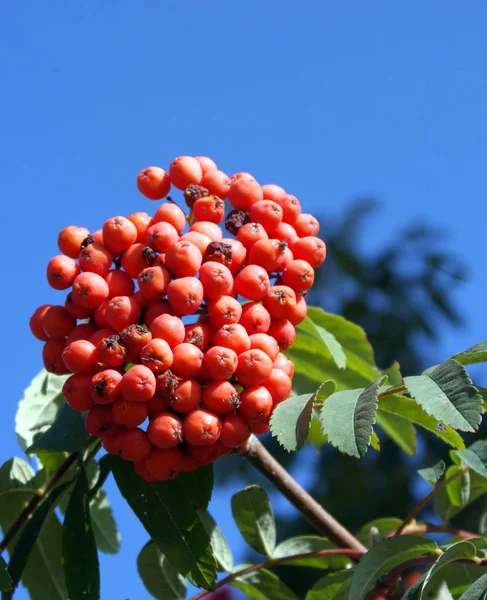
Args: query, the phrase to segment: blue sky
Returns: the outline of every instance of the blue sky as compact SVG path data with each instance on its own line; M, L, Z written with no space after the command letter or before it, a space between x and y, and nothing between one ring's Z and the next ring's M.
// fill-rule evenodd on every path
M485 221L487 216L485 162L487 139L487 78L485 66L486 3L478 2L377 2L204 1L51 1L42 3L31 1L4 4L0 20L1 81L0 110L0 167L3 226L0 274L5 285L0 301L5 319L17 326L1 347L4 404L0 445L1 463L16 451L13 421L17 402L30 377L40 368L41 344L30 337L26 321L37 305L57 300L60 294L49 289L44 277L45 263L57 252L56 233L66 224L81 224L96 230L109 216L156 208L136 192L135 177L140 168L153 163L165 167L178 154L200 154L212 156L225 172L251 171L260 182L277 182L299 197L308 211L338 215L348 201L360 195L375 195L385 207L364 241L364 250L378 246L406 221L427 218L449 232L447 246L469 264L469 282L456 292L456 299L468 322L462 330L445 329L438 345L431 349L431 364L485 336ZM146 597L135 574L135 555L146 538L111 487L111 499L122 529L123 549L119 558L102 558L103 598L122 600ZM213 510L224 516L223 525L235 549L240 543L229 518L229 489L215 493Z

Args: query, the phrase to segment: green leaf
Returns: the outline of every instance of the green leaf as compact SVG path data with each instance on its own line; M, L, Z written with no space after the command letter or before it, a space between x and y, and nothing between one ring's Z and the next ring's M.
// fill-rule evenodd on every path
M13 584L11 578L7 569L7 564L1 555L0 558L0 592L10 592L13 588Z
M198 514L210 538L214 555L218 564L223 571L230 572L233 570L233 558L231 550L221 530L211 515L205 510L199 510Z
M415 582L407 589L404 595L401 600L419 600L423 583L426 577L426 572Z
M360 541L366 546L371 546L371 530L377 530L379 537L384 538L390 533L397 530L402 523L402 519L391 517L385 517L387 518L382 518L371 521L366 524L358 531L357 536Z
M183 600L186 596L186 586L185 579L172 567L167 558L160 552L155 543L150 541L142 549L137 558L137 567L139 575L146 588L151 595L158 600Z
M239 577L229 584L241 590L252 600L299 600L297 596L273 573L265 569L261 569ZM251 565L240 565L235 570L237 571Z
M62 540L64 572L70 600L100 600L100 580L98 554L94 535L91 523L89 504L89 484L84 467L81 462L79 472L75 486L71 494L64 519Z
M256 485L251 485L241 490L232 496L231 506L234 519L243 537L248 544L257 551L270 557L272 556L276 545L276 532L274 516L267 494L262 488Z
M183 483L178 481L182 474L172 481L151 483L141 480L134 472L132 465L118 457L110 456L108 461L120 491L154 542L178 572L185 576L189 576L198 585L207 589L211 588L216 576L216 564L209 537L198 515L196 507L205 503L191 495L195 493L194 479L185 492L184 483L190 480L183 478Z
M52 425L27 448L26 453L32 453L39 450L55 452L75 452L82 449L89 436L85 428L85 419L82 414L74 410L65 402L59 409Z
M295 451L303 446L308 434L312 412L312 408L314 400L314 395L310 394L299 396L291 397L278 405L273 412L270 422L271 432L273 436L277 438L282 447L289 452Z
M455 466L450 466L446 474L446 479L459 474L459 477L457 477L447 484L446 490L452 505L456 507L464 507L468 504L470 496L470 475L468 471L464 471L461 467Z
M434 596L434 600L454 600L454 599L448 588L447 584L445 582L441 582L440 586L436 591Z
M298 328L308 334L322 342L331 355L335 363L339 369L345 369L347 362L346 356L340 344L337 340L334 335L319 325L315 324L308 315L300 324Z
M355 457L360 458L364 456L371 439L377 407L377 397L378 391L386 376L382 376L363 390L353 390L337 392L326 400L321 411L320 418L323 430L331 444L336 447L342 452Z
M416 432L414 427L411 422L396 415L379 410L376 416L378 424L395 443L405 452L410 455L414 455L416 452Z
M459 353L455 354L452 358L464 365L479 363L487 361L487 340L484 340L478 343Z
M437 544L431 540L415 536L405 535L389 538L373 546L364 556L356 568L352 580L350 591L350 598L357 600L363 600L367 592L371 590L379 578L394 568L412 559L425 554L435 553L438 548Z
M485 600L487 592L487 573L481 577L477 581L473 583L471 587L461 596L460 600Z
M284 541L277 546L273 554L273 558L280 558L331 549L337 547L327 539L319 536L308 535L290 538ZM316 557L298 558L292 561L288 561L284 564L291 566L300 566L312 568L324 569L331 568L335 569L342 568L350 564L350 559L342 556L314 556Z
M37 538L22 575L22 583L28 591L31 600L66 600L68 594L65 586L64 575L61 562L61 526L55 514L52 510L45 519L44 524ZM35 471L24 461L16 458L8 461L0 468L0 525L4 534L18 517L37 489Z
M320 422L319 417L319 412L316 410L312 410L312 417L310 423L310 428L308 433L307 442L315 447L315 449L319 451L323 445L327 443L327 438L322 431Z
M304 600L335 600L349 588L353 572L351 569L348 570L331 573L318 580L313 587L308 592Z
M15 421L15 428L18 439L21 446L24 450L32 444L37 433L45 431L54 421L59 408L65 402L61 392L62 387L68 376L58 376L49 374L44 370L38 373L24 393L23 397L19 403Z
M379 399L379 410L400 416L415 423L434 434L452 447L464 450L465 446L461 437L454 429L439 422L433 417L425 413L415 401L400 395L393 395Z
M458 560L474 560L476 556L476 548L471 542L464 540L449 546L436 561L427 574L421 589L421 597L423 597L425 592L433 577L450 564Z
M418 470L418 474L425 480L434 486L439 479L440 479L444 472L446 467L445 462L441 460L433 466L428 467Z
M481 397L476 389L472 384L464 367L453 358L440 365L427 375L405 377L404 382L409 392L413 397L423 408L426 412L445 424L462 431L473 432L478 428L483 410Z
M402 384L402 376L400 370L400 366L398 362L394 361L391 366L387 369L383 371L383 375L387 375L388 379L388 383L393 386Z
M435 496L434 507L435 511L446 524L448 522L466 507L456 507L451 503L449 495L446 489L441 489L439 493ZM470 471L470 495L468 501L467 506L480 497L487 494L487 480L479 475L474 471Z
M213 468L213 464L202 467L199 467L196 471L189 473L180 473L175 480L169 483L179 488L181 494L185 495L194 507L196 509L206 510L211 499L214 482Z
M117 529L117 525L113 515L112 510L105 492L101 489L90 503L90 512L93 531L98 549L105 554L116 554L120 549L120 536Z
M21 579L24 570L47 516L51 510L56 504L60 496L72 482L66 482L53 490L34 512L21 531L18 537L13 550L9 564L8 569L14 587L17 587Z
M465 465L472 469L482 477L487 478L487 444L483 441L477 441L462 452L456 451L455 453Z

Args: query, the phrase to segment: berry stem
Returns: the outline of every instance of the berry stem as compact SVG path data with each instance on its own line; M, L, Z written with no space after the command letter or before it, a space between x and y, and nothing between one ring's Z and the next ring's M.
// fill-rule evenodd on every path
M468 470L468 467L462 466L455 474L448 478L443 480L439 483L437 483L431 492L418 503L414 507L404 520L400 526L393 535L401 535L407 527L420 513L427 504L442 490L452 481L461 476L464 472Z
M342 548L347 548L362 554L367 551L360 541L356 538L301 487L265 448L255 436L251 436L242 455L263 475L292 503L305 518L320 534L325 536Z
M341 556L349 557L359 562L363 555L362 551L350 549L328 549L324 550L299 554L272 559L253 565L232 573L218 582L213 589L218 589L240 577L259 570L270 567L275 566L296 560L314 557ZM200 600L213 592L204 590L193 597L189 600Z

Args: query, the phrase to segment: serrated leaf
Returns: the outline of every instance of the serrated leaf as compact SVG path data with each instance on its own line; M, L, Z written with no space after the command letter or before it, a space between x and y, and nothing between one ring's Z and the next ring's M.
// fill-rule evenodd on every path
M211 515L205 510L201 510L197 512L210 538L214 555L218 564L223 571L230 572L233 570L233 558L231 550L222 531Z
M273 556L275 559L331 549L337 547L327 539L319 536L308 535L290 538L279 544L275 549ZM292 566L301 566L311 568L325 569L330 568L336 569L345 567L350 563L350 559L342 556L314 556L305 558L297 558L291 561L286 561L285 565Z
M27 454L36 452L40 450L44 451L59 452L75 452L82 449L89 436L85 428L85 419L82 414L74 410L66 403L61 405L51 426L26 449Z
M342 452L358 458L363 457L370 442L377 409L377 393L385 378L384 375L363 390L353 390L337 392L326 400L321 411L320 416L323 432L327 435L328 441Z
M414 455L416 452L416 432L414 427L411 422L396 415L379 410L376 415L377 423L396 444L405 452L410 455Z
M461 596L460 600L485 600L487 592L487 574L485 574L472 584L472 586Z
M398 385L402 383L402 376L400 370L400 366L398 362L394 361L391 366L387 369L383 371L383 375L387 375L388 379L388 383L393 386Z
M7 564L1 555L0 558L0 592L10 592L13 588L13 583L9 573L7 569Z
M276 532L274 516L267 494L262 488L256 485L251 485L234 494L231 501L232 513L235 521L245 541L253 548L257 551L270 557L272 556L276 545Z
M434 509L435 511L446 524L466 507L456 507L452 505L451 501L446 489L441 489L435 498L434 505ZM486 494L487 494L487 480L471 470L470 475L470 495L468 501L467 506L477 499Z
M477 441L462 452L456 451L455 453L465 465L472 469L482 477L487 478L487 444L483 441Z
M432 466L421 469L418 470L418 474L426 481L433 485L439 480L445 471L446 466L444 461L440 460L439 462Z
M476 548L471 542L464 540L448 547L429 570L421 587L421 591L420 598L423 598L426 591L433 577L450 564L458 560L473 560L476 556Z
M353 571L349 569L348 570L331 573L318 580L308 592L304 600L336 600L349 589Z
M213 464L200 467L195 471L190 473L180 473L176 479L172 482L174 486L180 488L180 493L185 495L195 508L205 510L208 506L212 496L214 481Z
M237 578L229 584L239 589L245 593L247 597L253 600L299 600L297 596L273 573L265 569L261 569ZM251 565L240 565L234 570L239 570Z
M292 397L280 403L274 410L270 422L270 426L272 435L277 438L282 447L289 452L295 451L303 446L309 431L314 395L310 394L300 396Z
M22 584L28 591L31 600L66 600L67 594L61 560L61 526L54 512L50 512L45 519L43 526L33 548L22 575ZM36 474L29 465L19 458L8 460L0 469L0 525L4 534L18 517L36 491ZM11 543L9 550L13 549Z
M19 583L28 560L31 554L45 520L50 511L56 504L60 496L69 486L71 482L67 482L52 490L48 496L38 507L34 512L21 531L15 543L9 564L8 570L15 588Z
M452 358L464 365L473 364L479 363L487 361L487 339L480 342L459 353L455 354Z
M347 362L346 356L340 344L337 340L334 335L321 326L316 324L308 315L298 326L299 329L322 342L331 355L335 363L339 369L345 369Z
M463 450L465 446L462 438L454 429L439 422L432 416L426 414L415 401L400 395L393 395L379 399L379 410L398 415L417 424L435 435L451 446Z
M67 376L58 376L49 374L44 370L38 373L24 392L23 397L19 403L15 419L15 429L20 445L24 450L32 444L36 433L41 432L48 428L53 422L58 411L64 400L61 391Z
M93 531L98 549L105 554L117 554L120 548L120 537L110 504L104 491L100 490L96 496L90 503L90 512Z
M457 466L450 466L446 474L446 479L455 476L458 474L460 475L446 485L446 490L452 505L456 507L464 507L468 504L470 496L470 475L468 471L465 471L461 468Z
M467 373L462 365L454 359L450 359L426 375L405 377L404 382L409 392L413 397L423 408L426 412L445 424L462 431L473 432L478 428L483 410L481 397L469 378Z
M310 423L310 427L307 438L307 442L315 447L315 449L319 451L324 444L326 444L327 440L326 435L322 432L321 425L319 419L319 412L313 409L312 413L312 417Z
M178 482L179 477L172 481L151 483L145 482L135 474L132 465L118 457L110 456L108 461L120 491L154 542L169 561L182 575L191 577L192 581L206 589L211 588L216 577L216 564L211 547L210 539L198 515L196 506L203 504L201 499L191 497L195 490L194 481L185 491L183 483Z
M394 568L414 558L427 554L435 553L438 548L436 543L425 538L407 535L402 535L389 538L373 546L364 556L355 569L350 589L350 598L357 600L363 600L367 592L371 590L379 578Z
M64 572L70 600L100 600L100 580L98 554L91 521L89 502L89 485L85 470L81 463L76 483L70 496L63 524L62 543Z
M186 583L184 578L172 567L167 558L160 552L155 543L150 541L142 549L137 558L137 567L139 575L146 588L151 595L158 600L183 600L186 596Z
M394 517L386 517L371 521L362 526L362 527L355 536L366 546L370 546L371 536L371 530L373 529L377 530L379 537L384 538L390 533L397 530L402 525L402 520Z

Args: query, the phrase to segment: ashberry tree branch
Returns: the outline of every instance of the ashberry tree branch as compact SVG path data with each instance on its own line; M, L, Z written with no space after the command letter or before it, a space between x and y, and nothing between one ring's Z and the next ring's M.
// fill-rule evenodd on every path
M367 551L366 547L317 502L307 491L302 488L265 448L255 436L251 436L242 454L263 475L283 494L318 532L332 541L342 548L347 548L363 553Z

